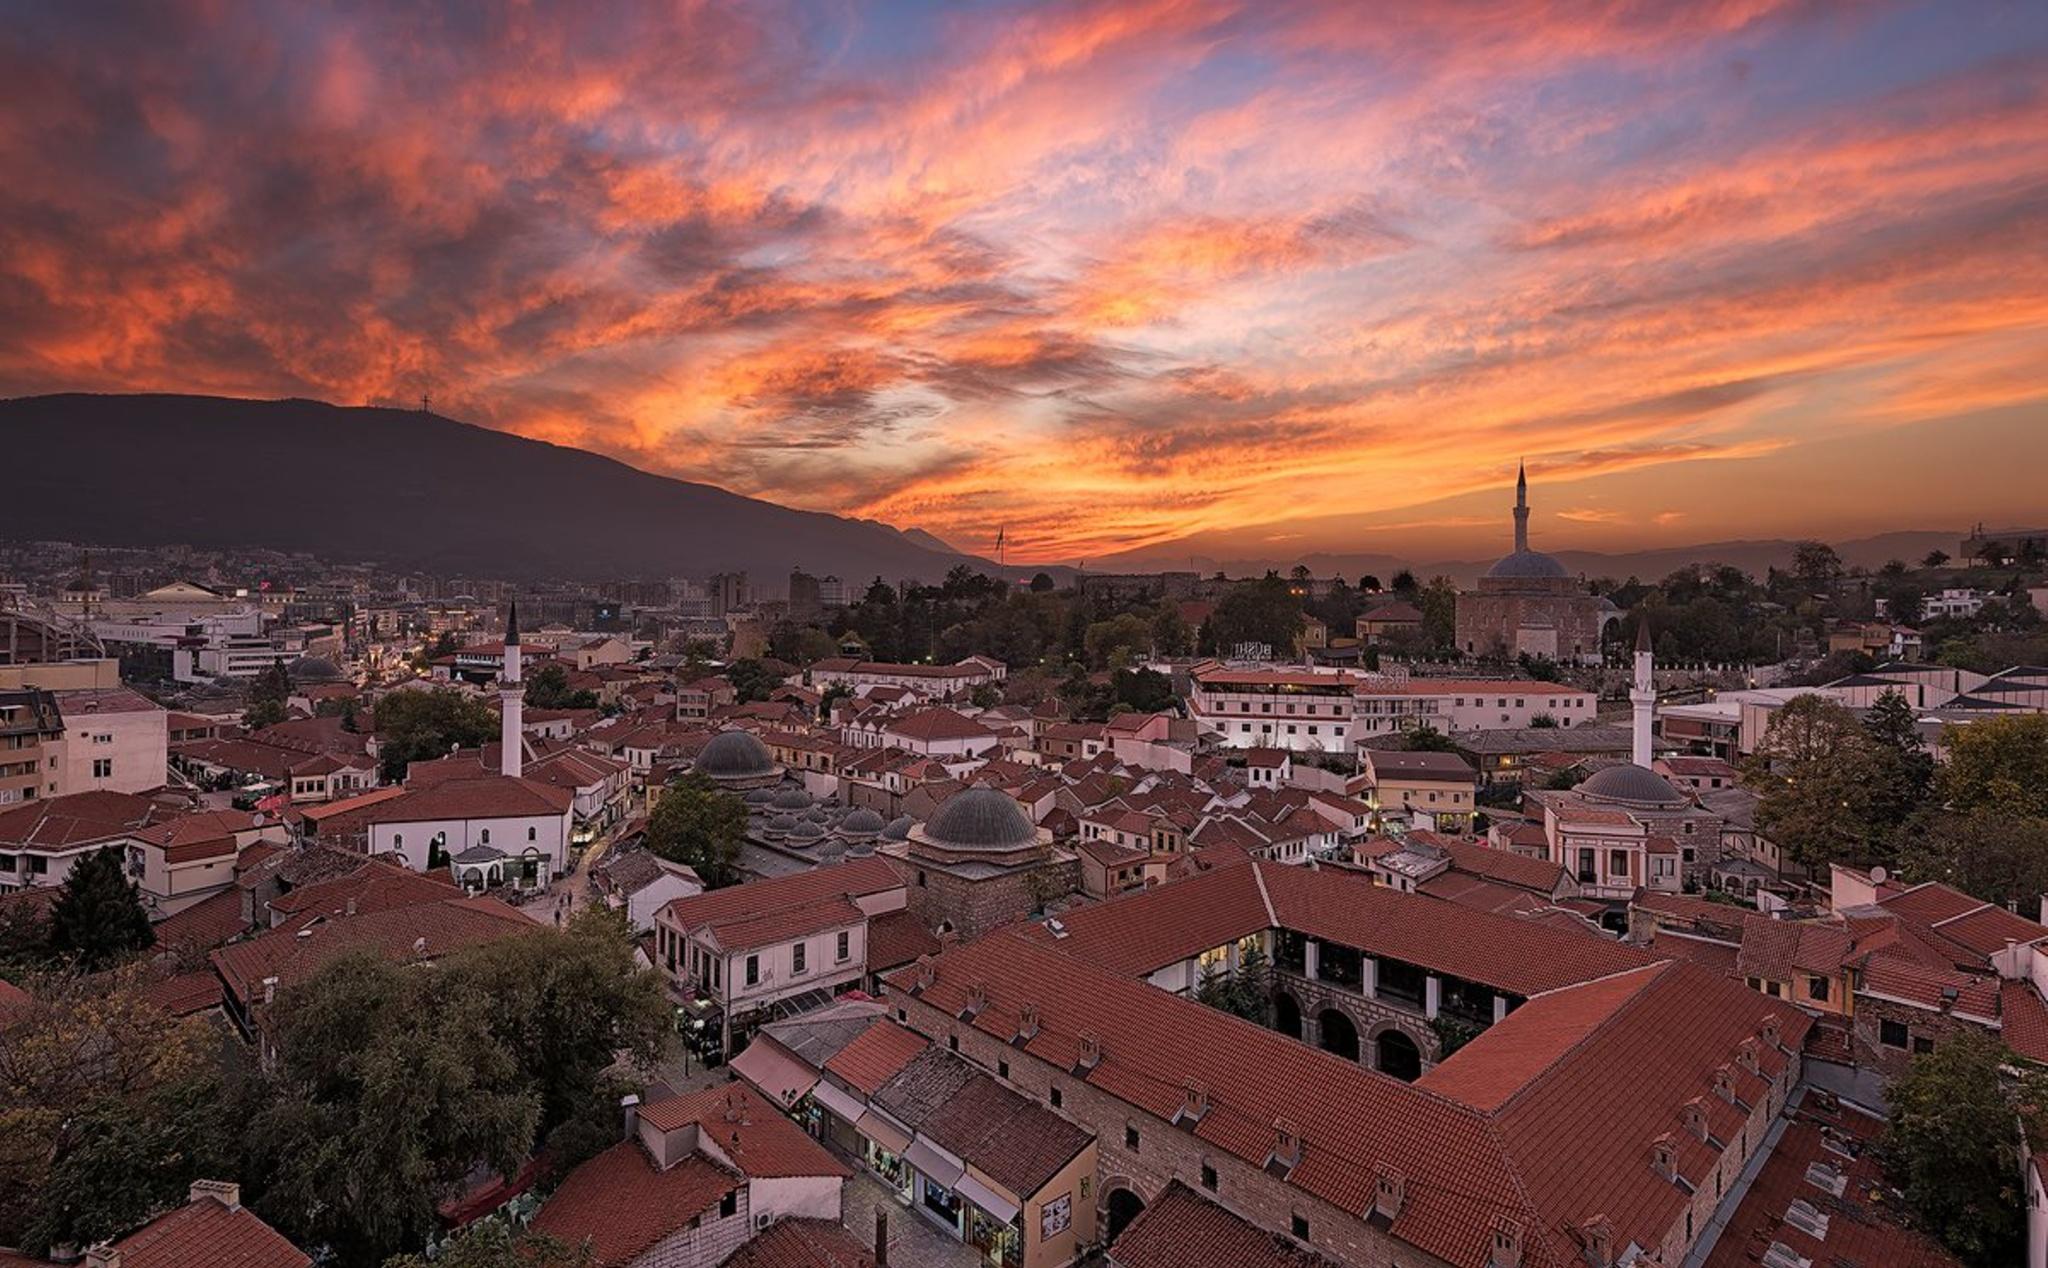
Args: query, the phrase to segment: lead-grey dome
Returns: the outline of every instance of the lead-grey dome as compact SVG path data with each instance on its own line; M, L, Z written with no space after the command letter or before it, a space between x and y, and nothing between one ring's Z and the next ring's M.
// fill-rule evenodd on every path
M789 787L776 792L772 801L773 806L781 810L799 811L809 808L812 804L812 797L801 788Z
M851 835L875 836L881 834L887 826L879 814L869 807L856 807L844 817L839 826L842 832Z
M793 841L814 841L824 836L824 829L816 823L807 821L797 823L790 832L790 836Z
M1036 830L1019 805L1007 795L993 788L979 787L957 792L940 806L925 825L924 836L935 844L962 850L1011 850L1036 842Z
M756 807L767 807L773 802L774 794L772 790L764 787L750 790L744 794L744 800L748 805Z
M888 840L906 840L914 823L909 816L899 816L885 827L883 834Z
M1654 806L1684 804L1686 798L1666 780L1649 769L1631 764L1610 766L1598 771L1577 786L1577 792L1596 800Z
M788 836L798 825L797 820L786 814L776 816L769 820L764 829L766 835L778 837Z
M314 656L301 656L290 663L286 668L288 680L297 683L333 682L342 680L344 675L337 665L327 658Z
M1515 551L1497 561L1484 575L1491 578L1531 579L1536 578L1567 578L1571 575L1555 558L1541 552L1523 549Z
M705 745L696 759L695 770L715 778L750 778L770 774L774 768L771 755L759 739L750 733L738 730L729 730L720 733Z

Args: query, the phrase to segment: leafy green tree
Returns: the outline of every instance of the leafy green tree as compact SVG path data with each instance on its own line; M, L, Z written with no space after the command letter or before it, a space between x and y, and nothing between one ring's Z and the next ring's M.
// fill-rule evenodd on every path
M438 1203L456 1194L480 1164L507 1176L518 1170L536 1140L542 1093L522 1080L517 1055L499 1039L500 1005L493 992L443 990L439 968L402 966L368 955L344 957L280 996L269 1017L274 1058L259 1108L248 1125L253 1173L263 1181L255 1209L300 1244L327 1244L344 1264L375 1265L404 1246L421 1244L436 1227Z
M75 861L50 913L49 946L54 955L70 958L86 971L99 971L154 943L156 939L136 885L125 873L122 850L109 847L86 855Z
M386 782L402 782L410 762L444 758L454 748L479 746L499 736L499 717L478 700L450 686L424 690L394 690L378 699L373 716L375 729L380 739L380 764Z
M1265 1025L1270 1014L1273 991L1273 966L1263 947L1255 943L1241 953L1238 966L1231 976L1227 1009L1242 1018Z
M760 660L751 658L744 658L734 662L725 674L733 686L740 703L767 701L784 683L785 674Z
M742 799L720 788L706 776L692 772L668 784L649 817L645 845L660 857L690 866L709 889L739 883L737 860L746 830L746 808Z
M234 1115L224 1112L219 1038L202 1021L173 1019L147 1000L138 969L105 974L43 973L24 979L31 999L0 1026L0 1242L41 1254L59 1242L83 1245L123 1234L155 1212L181 1201L191 1179L234 1174Z
M596 1268L595 1254L588 1245L572 1246L547 1235L524 1231L516 1231L495 1219L473 1224L444 1244L432 1258L417 1254L397 1255L385 1261L384 1268Z
M1901 692L1889 689L1877 698L1863 720L1864 733L1870 742L1869 785L1865 797L1869 830L1873 835L1898 833L1927 804L1934 776L1934 762L1917 730L1915 713Z
M1923 566L1930 569L1940 569L1950 562L1950 556L1942 550L1936 549L1928 552L1922 561Z
M1047 573L1042 571L1033 575L1029 584L1029 589L1035 593L1048 593L1056 589L1054 579Z
M285 721L288 715L287 703L291 690L291 683L281 660L274 660L272 664L259 673L251 684L247 705L243 717L243 725L252 729L272 725Z
M1938 790L1944 803L1959 812L1979 811L2032 818L2048 818L2048 714L2014 714L1950 728L1945 736L1948 759L1941 772Z
M1084 638L1084 646L1088 662L1094 668L1115 668L1127 665L1147 652L1151 646L1152 632L1150 624L1136 615L1127 613L1108 620L1088 625Z
M525 701L538 709L597 709L600 701L596 692L589 689L574 690L570 688L567 668L559 663L550 663L542 666L525 679Z
M1151 641L1155 654L1168 657L1186 655L1193 646L1194 634L1176 604L1168 603L1160 607L1151 619Z
M1915 1221L1962 1259L1973 1264L2016 1263L2021 1259L2026 1216L2021 1129L2023 1119L2040 1126L2039 1083L2031 1078L2009 1091L2001 1069L2005 1055L2001 1044L1981 1032L1964 1027L1941 1041L1933 1052L1915 1055L1906 1073L1888 1084L1885 1098L1891 1112L1880 1150L1887 1176L1902 1192Z
M1404 732L1402 747L1406 752L1454 752L1456 747L1451 738L1428 724L1421 724Z
M1776 712L1748 767L1749 781L1761 793L1755 816L1758 829L1798 864L1816 869L1837 861L1865 863L1890 862L1889 845L1878 825L1873 784L1878 772L1873 743L1851 712L1828 697L1810 694L1797 697Z
M1218 654L1227 654L1242 644L1265 644L1276 657L1291 655L1305 622L1301 599L1279 575L1270 572L1262 579L1238 583L1222 596L1207 623Z
M1111 676L1111 688L1114 701L1140 712L1161 712L1172 708L1178 699L1167 676L1151 669L1140 668L1135 670L1117 669Z
M1394 593L1406 596L1411 596L1419 589L1419 584L1412 571L1404 568L1394 574L1390 588Z
M1915 821L1912 832L1904 833L1900 859L1901 877L1910 883L1939 880L1985 901L2006 905L2019 904L2024 911L2048 890L2048 820L1978 810L1966 813L1940 813Z
M1809 540L1800 542L1795 546L1792 564L1792 575L1811 591L1829 590L1843 575L1844 567L1838 554L1824 543Z
M1360 592L1369 593L1377 593L1381 591L1382 587L1379 577L1374 574L1365 574L1360 577L1357 588Z

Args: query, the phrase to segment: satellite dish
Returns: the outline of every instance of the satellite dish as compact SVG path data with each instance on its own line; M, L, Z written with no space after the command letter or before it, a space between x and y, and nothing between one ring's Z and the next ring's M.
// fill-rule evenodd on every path
M1880 865L1872 868L1869 875L1872 883L1876 885L1884 885L1890 877L1886 868Z

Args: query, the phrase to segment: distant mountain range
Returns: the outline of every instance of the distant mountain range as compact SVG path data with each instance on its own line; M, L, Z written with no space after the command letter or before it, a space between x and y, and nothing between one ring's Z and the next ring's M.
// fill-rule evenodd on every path
M0 401L0 442L8 490L0 502L0 536L125 545L255 546L455 574L592 580L748 571L758 591L781 594L792 566L862 584L871 578L937 580L961 562L994 574L992 563L953 551L931 536L821 513L799 511L700 484L653 475L601 456L409 410L341 407L308 400L254 401L195 396L66 394Z
M135 546L262 547L453 574L592 580L748 571L758 592L779 596L793 567L862 584L872 577L937 581L956 564L1022 580L1039 567L999 568L924 531L784 507L710 486L643 472L611 459L411 410L343 407L307 400L254 401L200 396L68 394L0 400L0 449L8 482L0 507L0 537ZM1416 559L1371 551L1218 558L1185 541L1094 560L1091 572L1224 571L1235 577L1306 564L1319 576L1392 575L1402 569L1469 582L1493 561ZM1793 540L1725 541L1629 553L1554 551L1567 569L1590 576L1657 578L1689 562L1728 563L1756 574L1791 560ZM1848 564L1876 568L1894 557L1915 563L1933 548L1957 554L1959 532L1914 531L1833 543ZM1071 578L1071 568L1045 567L1059 582Z
M1225 559L1183 552L1176 559L1170 544L1096 561L1090 571L1143 572L1192 568L1206 575L1221 570L1232 576L1259 575L1270 568L1284 572L1301 563L1318 576L1340 575L1355 581L1359 575L1370 574L1385 580L1405 568L1422 578L1445 575L1467 585L1491 566L1495 559L1430 560L1385 553L1312 553L1300 556L1237 557ZM1659 579L1688 564L1733 565L1759 577L1772 566L1787 567L1798 543L1790 538L1714 542L1633 552L1611 553L1567 549L1550 552L1570 573L1594 577ZM1831 544L1847 565L1875 569L1895 558L1917 565L1925 555L1936 548L1954 556L1964 534L1958 531L1897 531Z

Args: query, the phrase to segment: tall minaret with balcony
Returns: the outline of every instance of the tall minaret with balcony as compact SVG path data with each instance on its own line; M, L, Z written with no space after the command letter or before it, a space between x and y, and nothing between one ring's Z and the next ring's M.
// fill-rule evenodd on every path
M1518 463L1517 500L1514 510L1515 532L1514 550L1518 553L1528 552L1528 523L1530 511L1526 496L1526 463Z
M499 678L501 706L501 774L511 777L520 777L523 772L523 684L521 677L520 644L515 600L510 609L504 642L502 671Z
M1633 683L1629 696L1632 708L1632 763L1647 770L1651 768L1653 760L1652 728L1656 695L1653 679L1653 655L1649 636L1647 616L1639 616L1634 659Z

